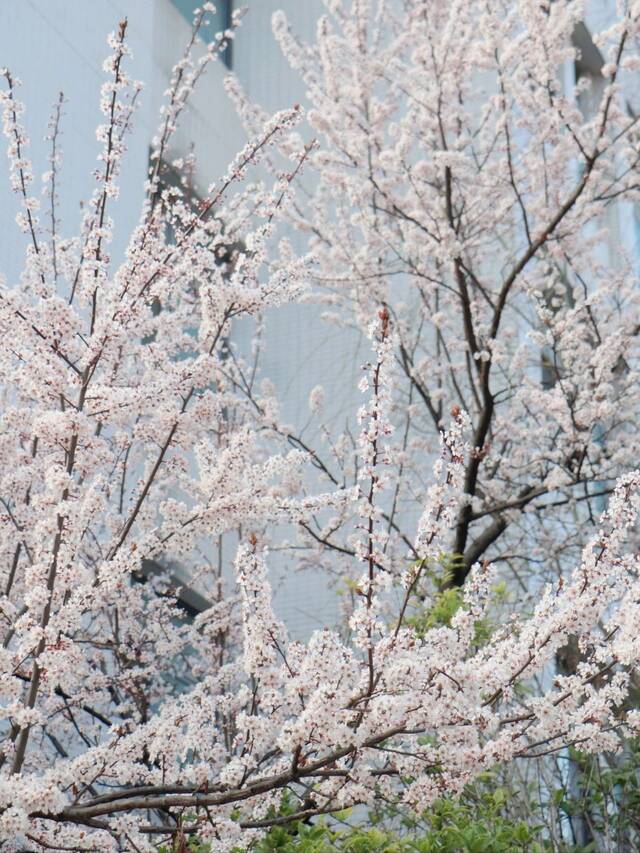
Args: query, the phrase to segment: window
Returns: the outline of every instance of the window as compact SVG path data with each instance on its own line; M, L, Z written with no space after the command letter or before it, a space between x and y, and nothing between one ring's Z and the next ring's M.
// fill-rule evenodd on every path
M168 569L154 560L144 559L138 572L134 573L132 579L134 583L148 585L150 597L156 596L175 601L179 611L174 622L177 627L185 622L192 623L196 617L216 603L207 599L184 583L180 569L175 567ZM194 649L190 646L185 646L175 655L161 677L177 694L188 692L197 684L198 677L192 666L198 661L194 656ZM157 700L151 705L157 709L158 704Z
M200 29L200 37L207 42L213 41L216 33L222 32L231 26L231 12L232 0L212 0L217 12L205 14L205 20L208 24L203 23ZM195 9L200 8L204 0L171 0L172 3L189 24L193 23ZM226 67L231 68L231 43L229 43L221 55Z
M574 47L578 48L579 54L576 60L575 65L576 79L586 75L592 75L597 76L601 74L602 67L604 66L604 60L599 50L595 45L589 32L584 23L580 22L575 27L572 37L572 42Z
M171 571L153 559L143 559L140 571L134 575L134 580L143 583L158 577L165 577L168 588L166 594L171 596L175 590L179 590L176 598L177 604L184 612L187 618L192 619L196 616L210 607L212 603L197 591L188 586L188 582L181 575L180 569L175 567Z
M161 198L164 190L170 190L174 187L179 193L181 199L192 213L196 214L200 211L203 200L193 188L193 173L187 169L182 172L176 170L172 165L163 161L159 169L159 183L157 191ZM246 248L241 241L231 239L227 242L218 245L216 251L217 266L222 269L223 275L226 279L232 272L239 256L245 252ZM172 222L165 221L165 235L168 246L175 245L176 236ZM220 352L222 359L226 358L229 353L227 337L221 341L222 346ZM151 306L152 313L157 316L163 308L160 301L156 299ZM193 328L184 330L195 339L198 335L198 328ZM144 339L142 343L152 343L156 333ZM192 285L194 296L197 289L198 283L193 280ZM185 352L183 356L177 356L177 359L188 358L191 354ZM150 160L149 169L153 171L154 165L153 160ZM225 231L223 224L220 232ZM216 214L211 214L214 219Z

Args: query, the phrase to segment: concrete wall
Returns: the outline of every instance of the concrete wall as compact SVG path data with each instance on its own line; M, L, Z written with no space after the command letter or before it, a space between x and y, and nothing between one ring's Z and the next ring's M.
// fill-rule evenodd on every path
M39 193L40 176L48 167L49 144L44 142L48 119L60 91L67 97L62 124L63 163L59 182L60 212L64 237L76 233L82 217L80 203L90 197L94 184L92 176L100 146L95 137L95 127L104 120L99 110L99 91L104 78L101 64L110 51L105 40L123 18L128 17L127 39L134 58L126 65L129 75L146 83L120 180L120 197L111 208L116 225L112 255L117 260L139 215L150 141L157 126L157 110L169 81L172 66L179 58L189 36L189 25L168 0L90 0L24 0L0 3L0 66L6 66L23 82L17 96L27 105L25 121L31 142L30 150L36 178L35 191ZM186 153L192 140L203 164L197 177L204 186L222 170L242 140L242 131L222 87L223 64L210 67L185 116L174 143L175 156ZM19 203L10 191L6 170L0 166L0 253L2 273L12 279L23 265L19 245L26 246L26 236L20 235L13 222Z

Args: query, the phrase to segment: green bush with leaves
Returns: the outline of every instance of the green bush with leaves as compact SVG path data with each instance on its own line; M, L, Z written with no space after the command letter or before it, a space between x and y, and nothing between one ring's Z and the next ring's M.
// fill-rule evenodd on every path
M458 799L445 798L436 802L428 812L416 817L392 807L384 813L361 815L356 812L343 812L330 819L318 819L312 822L295 821L276 826L250 848L251 853L630 853L640 848L640 743L631 741L624 756L610 757L605 761L573 751L564 757L579 774L580 786L572 792L568 784L547 792L532 787L527 790L508 784L496 774L488 773L469 786ZM209 846L193 839L159 847L159 853L209 853ZM270 817L284 817L292 810L285 791L280 808ZM576 826L587 826L589 838L578 842ZM555 832L552 824L552 813L556 816ZM248 853L239 847L234 853ZM519 810L527 816L516 817ZM558 817L563 827L559 832Z
M394 830L377 826L342 826L335 823L320 822L313 825L295 824L271 830L266 838L255 846L256 853L368 853L519 853L541 853L552 848L536 840L539 829L522 822L511 822L500 815L504 793L501 789L494 796L483 796L481 805L445 800L439 801L429 815L415 821L401 821L403 825Z
M396 829L381 825L349 825L348 821L354 815L343 813L330 821L322 820L310 823L298 821L274 827L250 848L255 853L359 853L543 853L552 849L549 844L538 839L540 827L527 825L524 821L513 822L503 816L503 809L507 792L500 788L491 793L475 794L459 801L447 799L437 802L429 814L413 819L401 818L397 812L387 819L398 824ZM191 839L186 848L181 841L172 849L164 845L158 853L208 853L208 846ZM287 815L287 799L285 795L279 815ZM247 853L239 848L233 853Z

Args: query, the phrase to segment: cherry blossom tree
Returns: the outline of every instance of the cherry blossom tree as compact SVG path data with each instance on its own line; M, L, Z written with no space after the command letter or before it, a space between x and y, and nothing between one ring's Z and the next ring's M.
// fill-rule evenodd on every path
M329 321L364 331L381 305L388 305L395 329L393 422L400 437L396 457L397 491L386 507L392 540L387 547L398 555L410 547L424 487L447 413L456 405L470 414L473 450L465 464L464 501L448 550L458 556L452 582L462 584L476 560L499 561L526 583L527 565L555 574L573 563L617 478L638 455L638 252L633 222L638 219L638 5L623 1L610 28L591 37L582 22L590 5L585 2L452 2L335 0L319 22L315 44L301 44L280 12L274 16L274 32L290 64L303 77L311 107L307 117L317 144L288 217L315 254L314 288ZM354 469L333 430L325 446L312 447L329 477L338 483ZM231 79L228 87L248 127L254 131L265 118ZM341 550L348 546L348 532L314 528L312 537Z
M451 268L469 297L441 304L443 330L462 304L483 346L451 350L452 367L433 359L434 381L480 391L480 408L437 401L438 447L415 531L403 553L390 548L390 503L398 464L396 375L410 329L407 317L383 292L391 233L382 193L371 200L359 157L353 170L360 197L357 252L372 276L370 293L345 292L370 341L371 360L364 366L355 483L311 489L304 469L322 469L320 458L302 445L284 452L277 405L270 392L246 394L241 356L228 357L233 321L300 298L328 257L352 275L337 243L299 258L285 238L291 220L304 221L294 191L313 159L337 188L328 205L343 217L344 164L292 135L299 106L258 122L251 140L195 209L183 188L162 181L173 132L194 85L234 32L221 35L197 61L190 45L174 72L154 147L142 215L119 265L110 257L111 205L141 86L128 78L125 21L110 39L96 186L77 239L63 240L56 225L56 189L61 163L57 139L62 102L51 121L52 155L43 208L36 198L15 78L6 70L2 104L12 186L22 203L18 223L27 243L23 276L0 289L0 371L3 395L0 465L1 665L0 839L5 850L152 851L167 838L180 850L194 834L216 851L246 850L271 826L381 799L419 810L498 763L555 751L572 742L591 752L617 748L620 738L638 731L640 717L624 703L639 655L640 583L632 534L640 501L640 473L621 474L599 524L564 582L545 586L531 615L517 614L484 640L476 632L490 605L494 569L488 560L466 572L465 600L449 624L422 631L408 619L425 575L451 548L451 532L468 518L471 476L493 465L497 481L539 470L524 436L525 409L539 406L542 437L561 413L564 373L542 401L497 335L517 312L516 288L523 302L554 273L551 260L529 269L545 243L554 261L558 225L567 220L566 247L573 246L584 223L570 218L582 195L599 210L603 181L599 159L628 132L613 88L596 123L575 129L575 113L566 119L590 157L571 205L562 193L572 161L552 90L547 120L549 174L532 170L546 137L531 139L531 239L519 267L491 294L495 329L480 318L485 300L466 268L467 231L456 241L436 202L441 174L449 175L454 226L477 203L476 218L487 216L503 251L515 234L506 197L491 198L491 180L514 189L503 172L504 134L488 145L496 115L488 114L477 136L486 145L487 194L463 204L455 174L464 149L451 158L432 152L422 168L435 189L432 213L445 249L430 243L421 277L436 263ZM276 524L306 531L327 515L351 526L349 557L357 580L348 636L326 626L304 643L291 639L273 610L267 554ZM575 418L590 416L600 393L611 411L627 386L633 415L631 334L623 334L632 299L623 273L610 284L609 301L622 303L597 326L588 296L543 315L562 337L562 371L583 371ZM452 75L490 62L494 15L476 3L460 5L462 32L450 41ZM527 394L508 394L515 441L498 457L486 438L507 428L491 407L486 435L478 441L478 423L498 375L522 379ZM149 563L186 565L211 604L192 621L185 619L170 572L151 574ZM396 74L421 33L431 45L426 4L406 2L407 39L394 34L383 67ZM518 689L548 668L569 636L579 637L582 660L571 675L544 678L535 694ZM556 51L542 64L543 47L530 48L549 74L574 11L559 1L540 25ZM240 539L233 563L235 586L227 590L213 555L221 536ZM248 183L255 166L283 150L290 160L271 180ZM374 152L382 137L374 126L359 134L355 117L346 141ZM616 444L601 452L598 478L612 477L625 460ZM320 45L324 62L353 60L347 44L326 46L323 24ZM537 97L536 81L508 77L522 101ZM540 7L524 2L508 25L518 31ZM417 177L407 159L407 173L388 180L412 195ZM364 2L340 18L348 30L364 21ZM555 202L562 213L540 241L539 225ZM616 31L623 46L635 37L630 14ZM554 187L544 204L536 181L554 174ZM296 805L292 815L277 810L286 790ZM479 255L490 254L484 230L476 236ZM420 126L401 113L397 125ZM370 181L381 178L372 159ZM196 17L194 37L208 10Z

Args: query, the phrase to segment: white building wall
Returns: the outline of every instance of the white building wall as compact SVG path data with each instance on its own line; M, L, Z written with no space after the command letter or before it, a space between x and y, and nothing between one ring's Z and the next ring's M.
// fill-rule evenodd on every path
M318 385L324 386L326 403L322 419L335 435L343 430L348 422L356 435L355 415L362 402L357 386L361 376L361 365L371 356L368 344L358 332L341 329L321 319L322 307L296 304L269 312L266 318L265 348L261 355L261 373L275 384L281 403L281 418L312 447L318 444L317 420L310 423L308 400L311 389ZM272 34L271 19L275 10L283 10L294 33L306 43L314 41L317 20L326 9L322 0L253 0L234 42L233 69L250 100L258 104L270 114L298 103L305 105L305 85L283 56ZM276 605L294 635L306 635L313 629L337 622L339 600L335 587L330 587L324 571L311 569L294 573L277 569L286 560L272 559L277 590ZM294 241L296 248L304 252L304 244Z
M324 384L326 393L326 419L338 430L343 429L347 419L353 420L354 407L361 403L356 390L361 375L360 366L370 356L368 345L357 333L349 333L321 320L319 307L297 305L272 313L269 319L267 340L272 343L263 356L263 373L272 379L281 392L283 418L299 430L309 421L308 394L315 385ZM271 17L276 10L284 10L293 32L304 42L314 41L317 20L326 8L321 0L261 0L251 6L236 39L233 69L250 99L271 113L298 103L305 104L305 86L283 56L271 32Z
M61 90L67 99L62 122L63 161L59 183L61 229L64 237L77 233L82 217L80 203L90 198L94 185L92 174L100 148L94 129L105 120L99 110L100 85L106 80L101 65L110 52L105 40L123 18L128 18L127 41L134 55L126 67L129 75L145 84L119 183L120 196L111 209L116 226L112 254L115 262L121 257L128 237L137 222L143 198L143 183L146 175L150 141L158 125L158 109L170 79L172 66L179 59L190 33L190 27L169 0L90 0L26 0L0 3L0 66L6 66L23 82L16 96L26 104L25 122L31 143L29 154L34 161L35 193L39 192L40 175L48 169L49 143L44 143L48 119ZM192 141L201 160L197 178L203 187L218 176L243 140L242 130L221 85L225 69L221 62L210 65L174 139L173 152L178 157L188 152ZM27 244L26 235L20 235L13 220L20 204L10 191L7 170L0 167L0 253L3 274L14 277L23 265L18 246Z
M110 0L78 4L67 0L34 0L30 2L0 3L0 65L7 67L22 83L15 96L27 105L24 120L31 143L28 153L34 164L34 196L40 193L40 176L48 167L49 144L44 142L52 106L61 90L70 103L65 104L61 132L64 159L59 187L61 230L65 237L77 232L82 216L80 203L90 197L94 184L91 173L95 168L99 149L94 129L100 121L99 92L103 77L101 65L108 52L106 38L124 15L123 4ZM134 225L142 195L142 184L137 178L146 168L146 144L137 142L149 136L150 102L146 99L138 119L138 131L125 165L122 180L124 190L114 209L120 231L115 246L122 246L124 237ZM0 169L0 251L2 273L11 279L19 275L28 236L20 234L14 221L20 201L10 192L7 169L2 165ZM135 55L132 72L139 79L150 79L151 58L144 45L149 44L153 2L141 0L139 13L130 24L129 40Z

